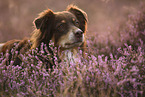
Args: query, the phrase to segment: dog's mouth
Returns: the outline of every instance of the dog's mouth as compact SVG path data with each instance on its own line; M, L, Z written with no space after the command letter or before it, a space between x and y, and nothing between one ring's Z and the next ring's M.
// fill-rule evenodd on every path
M81 42L74 42L72 43L65 43L65 48L67 48L78 47L83 43Z
M65 43L65 45L73 45L81 43L82 42L75 42L71 43Z

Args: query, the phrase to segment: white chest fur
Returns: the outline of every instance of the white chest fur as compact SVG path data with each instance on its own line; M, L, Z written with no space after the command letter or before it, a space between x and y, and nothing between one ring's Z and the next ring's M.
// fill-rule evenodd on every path
M60 57L61 60L66 60L68 62L75 63L75 59L77 58L77 53L76 49L66 49L68 50L63 50L65 51L61 52Z

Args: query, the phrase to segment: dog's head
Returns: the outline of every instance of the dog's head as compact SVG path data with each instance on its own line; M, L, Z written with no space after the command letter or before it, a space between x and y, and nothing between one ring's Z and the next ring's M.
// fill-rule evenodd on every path
M45 12L40 13L39 17L35 19L35 21L34 22L37 29L40 30L40 37L39 37L41 41L47 44L48 44L51 39L53 40L56 47L60 47L66 49L80 46L85 40L85 37L87 17L86 13L77 7L73 5L69 5L66 10L67 11L57 12L53 12L53 11L49 9L44 11Z

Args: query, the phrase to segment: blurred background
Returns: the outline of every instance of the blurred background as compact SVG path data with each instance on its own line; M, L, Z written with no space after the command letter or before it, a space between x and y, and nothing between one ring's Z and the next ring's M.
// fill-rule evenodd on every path
M87 36L96 34L99 35L105 35L107 31L118 29L117 27L119 27L124 24L128 17L128 15L137 13L141 5L145 0L56 0L7 0L0 0L0 42L5 42L11 39L21 39L24 37L29 37L31 33L34 29L33 24L33 20L37 17L40 12L48 8L52 9L54 11L62 11L70 4L74 4L85 11L87 13L89 22L88 23L88 27Z

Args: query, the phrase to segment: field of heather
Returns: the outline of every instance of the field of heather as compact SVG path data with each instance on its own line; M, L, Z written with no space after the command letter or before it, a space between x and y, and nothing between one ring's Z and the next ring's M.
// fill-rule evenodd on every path
M19 65L15 66L13 65L14 61L12 61L6 66L5 62L9 56L9 52L5 55L1 54L0 61L0 97L145 97L145 2L142 0L122 0L122 2L117 1L113 0L104 0L92 1L89 5L90 0L85 0L85 2L82 0L77 1L66 2L60 5L55 4L50 0L49 3L54 11L58 8L63 8L63 4L66 5L69 3L75 3L87 12L89 20L87 35L87 45L86 58L82 58L81 51L77 54L81 57L75 60L76 64L68 62L69 61L65 60L60 63L56 62L57 58L55 58L55 62L56 66L53 67L53 70L50 69L46 70L45 66L47 65L39 59L37 55L40 55L46 58L51 55L44 55L45 44L41 44L41 51L37 54L37 49L32 51L28 56L22 55L23 59L24 60L20 66ZM21 38L25 36L29 36L32 26L32 21L36 15L36 13L41 11L45 7L40 6L41 9L37 8L35 11L34 5L31 0L32 6L26 4L30 1L23 2L25 1L14 2L14 0L5 0L0 4L0 8L6 11L11 8L7 14L0 15L0 42L4 42L10 39L15 38ZM111 6L109 5L114 4L113 6L107 8L111 14L102 14L107 9L100 7L104 9L95 9L95 4L99 3L100 6ZM125 9L120 10L120 15L118 12L120 4L126 4ZM32 11L30 18L27 18L29 13L28 8ZM18 51L13 52L13 58L14 58ZM94 14L94 10L101 15ZM88 9L86 8L85 4L88 4ZM95 19L96 19L100 22L96 23ZM25 5L27 8L22 9ZM47 0L44 1L43 4L47 2ZM21 15L19 11L23 11ZM36 5L39 5L38 0ZM17 33L22 31L25 31L21 33ZM9 35L11 31L11 38ZM58 7L55 10L55 6ZM13 16L11 12L14 12ZM112 19L116 17L118 19ZM29 20L31 23L27 22ZM11 15L11 18L8 16ZM88 10L92 10L91 12ZM113 8L118 7L115 9ZM28 24L27 26L26 21ZM24 32L27 31L27 33Z

